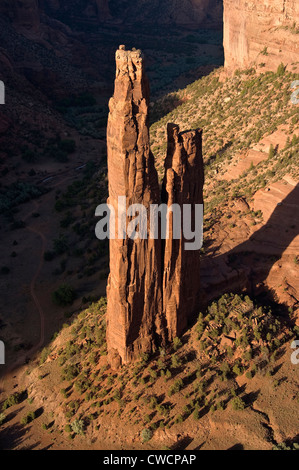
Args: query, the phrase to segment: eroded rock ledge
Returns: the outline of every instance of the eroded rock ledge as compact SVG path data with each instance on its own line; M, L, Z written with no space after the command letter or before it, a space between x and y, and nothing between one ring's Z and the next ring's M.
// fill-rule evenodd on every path
M150 353L182 333L192 315L198 311L199 303L199 251L186 251L183 246L184 240L172 240L171 226L169 239L165 241L151 239L143 240L120 239L116 226L115 239L110 240L110 273L107 291L108 300L107 321L107 341L110 363L115 367L138 358L143 352ZM168 148L165 163L165 177L161 193L159 188L158 177L154 164L154 157L150 150L148 112L149 104L149 85L145 75L142 52L138 50L126 51L124 46L120 46L116 54L116 75L114 96L110 99L107 136L109 190L109 204L114 207L116 220L118 220L118 198L126 196L126 209L133 204L142 204L148 211L151 204L159 204L163 202L169 205L175 204L191 204L193 217L195 204L201 204L204 178L202 154L202 131L198 130L180 133L177 125L168 124ZM148 232L150 228L148 220Z

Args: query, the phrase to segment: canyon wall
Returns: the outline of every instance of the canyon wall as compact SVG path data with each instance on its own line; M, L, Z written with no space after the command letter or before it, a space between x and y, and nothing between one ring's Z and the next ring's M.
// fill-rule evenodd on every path
M223 0L139 0L135 2L127 0L40 0L40 5L45 8L48 14L57 14L67 22L73 18L85 20L87 19L101 22L105 21L128 24L165 24L192 27L204 26L221 27L223 16Z
M280 63L288 64L290 66L294 63L299 61L299 43L298 39L299 17L299 4L298 0L257 0L253 1L241 0L224 0L224 37L225 63L226 67L231 69L244 68L254 65L261 65L269 69L275 70Z
M127 23L141 22L147 24L172 24L189 27L208 26L221 27L222 23L223 9L223 0L153 0L149 2L148 0L139 0L136 2L130 2L130 0L109 0L110 9L114 17L123 20Z
M111 218L111 227L115 227L114 237L110 237L110 273L107 290L108 305L107 310L107 343L110 363L114 368L140 357L142 353L152 353L182 333L192 315L198 313L199 305L199 251L187 251L184 247L184 238L172 240L174 224L169 223L169 239L162 240L157 225L158 237L149 236L152 229L150 214L150 205L156 205L157 212L161 201L170 207L174 202L182 208L184 204L190 204L192 221L194 219L195 204L201 204L203 199L203 181L202 132L198 130L180 133L178 127L172 124L168 125L168 149L165 165L165 176L162 192L160 192L157 172L154 165L154 158L150 150L148 117L149 99L149 86L144 70L143 57L140 51L126 51L122 45L116 53L116 74L114 95L109 102L109 113L107 133L109 196L108 202L114 214ZM142 205L146 213L146 223L142 229L141 224L136 228L138 232L145 230L146 238L128 237L127 223L132 221L126 215L128 208L134 204ZM124 234L119 221L124 211Z

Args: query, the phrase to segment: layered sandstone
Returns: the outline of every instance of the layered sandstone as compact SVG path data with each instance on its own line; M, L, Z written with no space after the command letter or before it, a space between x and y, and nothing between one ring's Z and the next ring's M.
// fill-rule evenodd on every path
M108 201L116 217L111 219L115 232L114 238L110 240L110 274L107 291L108 302L107 315L107 341L110 363L115 367L138 358L143 352L150 353L182 333L191 315L195 313L199 306L199 251L184 251L184 238L173 240L173 225L170 224L169 239L162 241L160 234L156 240L150 234L150 205L160 205L161 200L157 172L154 165L154 158L150 150L148 117L149 97L149 87L144 71L142 55L140 51L126 51L124 46L120 46L116 54L116 75L114 96L110 99L107 135L109 195ZM191 131L180 133L177 126L169 124L168 131L169 144L165 165L166 173L162 193L162 201L170 206L174 203L181 207L185 204L190 204L193 218L195 204L202 204L203 176L202 143L201 131ZM122 239L119 219L122 211L119 202L120 197L125 199L123 210L134 204L142 204L147 213L147 239L136 238L132 240L126 232ZM125 216L125 229L130 221Z
M233 69L249 67L249 66L262 64L269 69L275 70L280 63L291 65L299 60L299 45L297 32L299 25L299 2L296 0L278 0L264 1L254 0L249 2L245 0L224 0L224 37L225 63L226 67Z
M187 326L189 320L198 312L199 304L200 266L200 250L187 250L183 227L183 217L181 223L181 237L177 240L173 231L173 224L171 225L169 238L165 241L164 270L163 283L163 308L166 316L169 341L176 337L180 336ZM178 125L168 124L168 148L165 163L165 176L163 186L163 198L169 207L176 203L182 210L186 204L191 206L191 220L195 221L195 204L203 204L203 195L202 191L204 180L204 175L202 155L202 130L179 132ZM174 211L172 217L176 217Z
M143 58L140 51L125 51L123 46L116 52L116 75L114 96L110 99L107 135L109 191L109 203L115 210L116 219L118 219L118 196L126 197L126 209L133 204L143 204L147 208L152 204L159 204L159 190L157 173L154 166L154 159L149 147L149 128L148 121L149 87L144 73ZM154 350L161 334L162 303L161 282L161 245L159 240L132 240L127 237L120 241L117 226L115 239L110 241L110 275L108 283L107 344L112 363L128 362L142 353Z

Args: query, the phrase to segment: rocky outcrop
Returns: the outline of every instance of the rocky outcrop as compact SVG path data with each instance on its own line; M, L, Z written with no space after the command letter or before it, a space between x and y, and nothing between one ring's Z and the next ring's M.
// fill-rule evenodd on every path
M199 306L200 264L200 250L186 250L185 238L176 239L170 226L170 236L165 242L163 289L163 308L166 316L169 341L181 335L187 326L188 322L198 310ZM196 204L203 204L203 196L202 191L204 180L204 176L202 156L202 130L189 131L180 133L179 127L173 124L168 124L168 149L165 164L165 174L162 197L170 208L174 203L182 208L188 204L192 209L191 221L195 220L194 208ZM181 230L183 235L183 225L181 219Z
M107 291L108 299L107 322L107 343L111 361L115 365L121 362L128 362L143 352L149 352L155 349L155 344L161 335L162 302L161 283L161 244L159 240L132 240L126 237L123 241L119 239L119 232L117 227L115 240L110 240L110 274ZM107 134L109 190L109 204L114 208L117 221L119 215L118 208L118 196L126 197L125 211L131 204L143 204L148 208L150 204L159 204L159 190L157 173L154 166L154 159L149 147L149 129L148 120L149 88L143 67L143 57L139 51L126 52L122 46L116 53L116 62L117 66L114 95L109 104L109 114Z
M291 64L298 61L299 53L298 31L299 17L299 4L297 0L279 0L263 1L255 0L250 2L243 0L224 0L224 34L225 64L227 68L234 69L247 67L260 64L269 69L275 70L280 63Z
M116 230L114 239L110 239L110 273L107 290L108 303L107 314L107 341L110 363L115 367L138 358L144 352L151 353L182 332L187 325L188 319L198 306L199 278L199 262L198 253L184 251L183 240L172 240L172 225L169 240L161 241L160 236L156 239L150 236L145 239L131 239L125 234L122 240L118 222L121 210L119 197L125 197L124 210L133 204L141 204L146 208L147 216L146 232L150 234L150 205L159 205L161 201L157 172L154 165L154 158L150 150L148 117L149 97L149 87L144 71L142 55L140 51L126 51L124 46L120 46L116 54L116 75L114 96L110 99L107 136L109 193L109 204L114 210ZM179 132L178 126L170 125L168 129L169 139L168 153L165 164L166 172L162 199L169 205L173 203L194 205L202 203L203 175L202 146L201 131ZM128 222L125 217L126 227Z

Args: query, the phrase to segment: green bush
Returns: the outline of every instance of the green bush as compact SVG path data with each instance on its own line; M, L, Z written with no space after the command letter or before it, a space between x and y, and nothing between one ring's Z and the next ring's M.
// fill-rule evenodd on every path
M232 406L235 411L241 411L245 409L245 404L243 400L239 397L236 397L231 400L231 402Z
M79 420L77 418L71 425L72 430L75 434L80 435L84 435L84 424L83 420Z
M141 438L143 443L145 443L151 440L152 436L153 435L151 430L149 429L143 429L141 433Z
M4 402L2 406L2 409L3 411L15 405L20 403L22 399L22 393L16 392L7 398Z
M35 412L31 411L32 412L29 412L26 416L21 419L21 423L22 425L26 425L33 421L36 417L36 416Z
M5 413L0 413L0 427L5 421L6 417Z
M74 302L75 298L75 293L74 289L70 286L66 284L64 284L59 287L56 291L52 293L52 299L55 304L62 307L65 307L72 304Z
M175 339L174 337L173 343L173 347L176 352L182 345L182 342L177 336Z

